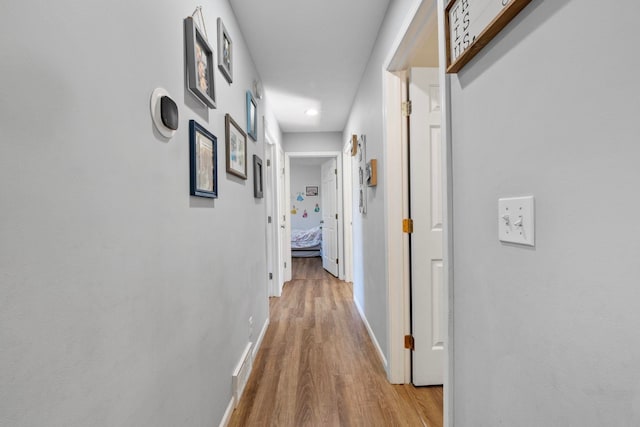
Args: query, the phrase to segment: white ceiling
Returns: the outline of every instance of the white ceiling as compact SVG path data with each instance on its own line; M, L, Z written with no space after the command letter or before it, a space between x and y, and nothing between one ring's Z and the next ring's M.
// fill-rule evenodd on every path
M343 131L350 108L390 0L229 0L233 9L263 83L266 95L283 132ZM320 111L319 116L309 117L303 113L312 107Z

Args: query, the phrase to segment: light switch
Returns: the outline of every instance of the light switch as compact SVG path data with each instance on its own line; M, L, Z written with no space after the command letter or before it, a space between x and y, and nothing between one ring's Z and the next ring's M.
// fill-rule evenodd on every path
M524 196L526 197L500 198L498 202L498 228L500 241L513 243L531 246L535 246L534 207L534 196Z

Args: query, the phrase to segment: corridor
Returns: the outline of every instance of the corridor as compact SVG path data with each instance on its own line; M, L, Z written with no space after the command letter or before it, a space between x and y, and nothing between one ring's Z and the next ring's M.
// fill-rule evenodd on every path
M254 364L253 371L242 398L231 419L230 426L418 426L441 427L443 418L443 404L442 387L416 388L410 385L392 385L388 383L384 370L354 303L351 284L339 280L322 270L321 258L293 258L292 281L285 284L281 298L270 298L270 324Z

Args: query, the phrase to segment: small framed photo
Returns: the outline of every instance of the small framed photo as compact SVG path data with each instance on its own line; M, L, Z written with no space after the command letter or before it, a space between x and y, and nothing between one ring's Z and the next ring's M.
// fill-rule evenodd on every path
M247 120L247 132L250 137L255 141L257 141L258 112L257 107L257 103L251 91L247 91L246 94Z
M247 138L245 133L237 123L232 118L229 114L226 114L225 119L225 130L226 136L225 140L226 144L226 171L231 174L239 177L243 179L247 179Z
M233 80L233 46L232 41L221 18L217 18L218 40L217 39L218 46L218 67L221 72L229 84L231 84Z
M318 196L318 186L306 186L306 196Z
M190 194L194 196L213 198L217 198L218 194L217 165L217 138L194 120L189 120L190 147Z
M262 168L263 164L261 159L256 155L254 153L253 158L254 185L254 198L263 198L263 173Z
M186 49L186 62L187 82L189 90L204 104L210 108L216 108L216 100L214 78L214 68L213 51L206 39L195 23L192 17L187 17L184 21Z

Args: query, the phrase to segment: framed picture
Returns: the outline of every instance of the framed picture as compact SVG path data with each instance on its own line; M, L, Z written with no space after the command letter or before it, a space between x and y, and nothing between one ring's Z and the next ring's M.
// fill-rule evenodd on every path
M232 41L221 18L217 18L217 22L218 36L217 40L218 46L218 67L228 83L232 83L233 79L233 58Z
M254 198L263 198L263 185L262 160L258 156L254 154L253 157L254 186Z
M216 100L214 78L214 69L213 50L208 44L207 40L196 25L192 17L187 17L184 22L185 31L186 53L186 64L187 82L189 90L203 103L210 108L216 108Z
M217 138L194 120L189 120L190 149L190 194L194 196L213 198L217 198L218 194L217 165Z
M255 141L257 141L257 118L258 114L257 109L257 103L252 94L251 91L247 91L246 94L247 116L247 132L250 137Z
M318 196L318 186L306 186L306 196Z
M246 135L240 127L232 118L229 114L226 114L225 119L225 126L226 136L225 140L226 144L226 172L247 180L247 140Z

